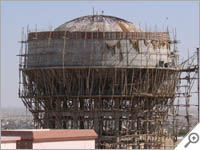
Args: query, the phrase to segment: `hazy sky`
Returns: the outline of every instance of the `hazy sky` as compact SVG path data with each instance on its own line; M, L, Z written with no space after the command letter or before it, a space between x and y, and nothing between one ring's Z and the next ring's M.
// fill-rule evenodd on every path
M154 30L155 24L160 31L168 26L170 31L175 28L177 32L177 39L181 41L181 42L178 46L181 57L187 58L187 51L190 50L191 55L199 44L199 11L198 2L127 2L78 2L69 2L2 2L1 17L1 48L2 52L1 59L1 93L2 91L1 100L2 107L24 107L22 102L18 97L18 81L19 77L18 70L18 57L16 56L19 52L20 46L20 42L22 27L26 27L28 24L31 29L34 29L36 23L39 30L48 30L50 26L57 27L65 22L78 17L92 14L92 8L94 7L96 11L100 14L103 9L105 15L110 15L120 17L132 22L142 27L146 25Z

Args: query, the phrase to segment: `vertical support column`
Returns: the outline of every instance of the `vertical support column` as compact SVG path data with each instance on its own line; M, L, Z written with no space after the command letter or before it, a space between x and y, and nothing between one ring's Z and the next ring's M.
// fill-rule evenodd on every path
M55 105L57 112L55 112L55 123L56 129L58 129L62 128L62 117L60 113L59 112L61 108L61 104L60 99L55 99L55 101L56 107Z
M115 132L117 147L115 148L120 149L120 143L119 145L120 141L120 132L119 127L120 123L119 125L120 118L119 107L120 104L119 99L115 99L115 106L116 104L115 109L119 111L115 112Z
M200 64L199 59L199 48L197 48L197 58L198 72L198 123L200 120L199 115L200 111L199 113L200 109L199 107L200 103L200 88L199 90L200 83L200 79L199 81L200 75L200 73L199 62Z
M73 120L73 129L77 129L78 127L78 118L77 114L78 112L78 108L77 99L73 99L74 111L75 111L72 116ZM81 101L81 99L78 100Z
M98 134L99 132L99 124L98 120L100 115L99 110L99 106L98 108L99 104L99 99L95 99L94 102L94 109L95 107L94 114L94 129Z
M102 111L103 113L102 109L103 111L102 97L100 96L98 100L99 105L99 109L98 114L99 114L97 120L98 118L99 126L99 141L102 142L102 138L103 126L103 118ZM99 145L101 144L100 142Z

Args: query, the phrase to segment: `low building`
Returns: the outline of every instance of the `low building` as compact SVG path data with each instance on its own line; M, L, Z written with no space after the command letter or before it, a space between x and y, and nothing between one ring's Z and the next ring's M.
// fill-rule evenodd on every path
M22 139L20 138L22 137L12 136L2 136L1 139L1 149L16 149L16 142Z
M95 141L98 137L98 136L94 130L63 130L57 129L59 130L41 129L31 129L27 130L5 130L1 132L3 138L5 139L3 143L2 143L1 148L4 149L11 149L8 145L2 144L6 142L6 138L4 137L8 137L10 138L15 137L15 140L11 143L16 143L15 146L12 144L12 148L17 149L95 149ZM16 136L17 137L19 138L17 140Z

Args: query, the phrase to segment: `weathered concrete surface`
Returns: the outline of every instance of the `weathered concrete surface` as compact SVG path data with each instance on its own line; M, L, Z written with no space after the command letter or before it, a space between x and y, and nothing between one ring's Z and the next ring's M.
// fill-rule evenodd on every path
M164 63L170 63L172 60L170 56L170 51L166 45L159 48L154 49L152 45L149 40L149 45L145 47L144 40L139 40L139 48L140 49L136 50L130 40L114 40L106 41L101 39L97 39L91 40L92 39L82 40L84 39L76 40L72 40L74 39L63 41L65 40L54 40L50 41L46 40L37 41L39 40L29 42L29 48L28 67L51 66L63 66L61 65L68 66L115 66L122 67L126 66L139 67L154 67L159 65L159 61L164 61Z

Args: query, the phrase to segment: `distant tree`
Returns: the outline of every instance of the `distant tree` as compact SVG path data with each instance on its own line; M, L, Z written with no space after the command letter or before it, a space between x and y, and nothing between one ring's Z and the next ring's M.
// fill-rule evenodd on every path
M179 132L178 136L185 136L189 131L185 129L181 129Z

